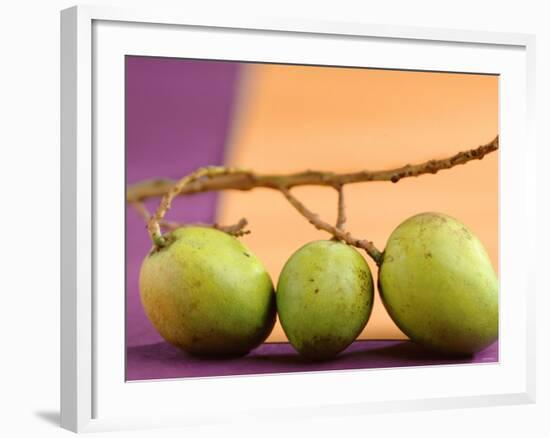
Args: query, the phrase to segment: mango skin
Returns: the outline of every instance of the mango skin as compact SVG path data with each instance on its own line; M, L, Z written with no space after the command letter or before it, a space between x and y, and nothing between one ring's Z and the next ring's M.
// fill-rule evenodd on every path
M392 319L411 340L442 353L454 355L470 355L487 347L498 338L498 280L482 243L468 228L457 220L440 213L422 213L406 220L395 229L388 241L379 272L379 291L383 302Z
M221 231L204 227L186 227L177 229L168 235L169 245L158 250L153 249L143 262L140 273L140 296L146 314L160 335L168 342L192 354L201 355L244 355L264 341L274 327L276 311L275 296L272 281L261 261L237 239Z
M353 342L365 326L372 311L374 287L371 272L364 258L353 248L343 243L332 241L315 241L307 244L295 252L286 263L279 277L276 295L279 318L284 331L293 347L302 355L312 360L325 360L334 357Z

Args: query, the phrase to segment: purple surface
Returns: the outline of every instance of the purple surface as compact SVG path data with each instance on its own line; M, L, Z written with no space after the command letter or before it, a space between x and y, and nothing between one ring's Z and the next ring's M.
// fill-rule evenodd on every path
M126 183L130 184L145 179L160 177L179 178L201 166L223 164L225 145L229 129L239 70L239 65L235 63L130 56L126 58ZM145 222L129 205L126 214L126 346L138 346L162 341L148 320L140 303L138 285L138 276L141 263L150 248L150 242L145 229ZM167 218L183 222L212 222L215 216L217 194L211 193L192 196L176 200ZM159 199L146 203L152 212L158 205Z
M294 372L339 370L455 364L488 363L498 361L498 342L472 357L460 358L439 355L429 351L409 341L367 340L365 341L356 341L336 358L325 362L310 362L300 357L288 343L279 343L263 344L244 357L223 359L193 357L165 342L156 343L128 348L127 356L127 380L141 380L165 378L199 377Z

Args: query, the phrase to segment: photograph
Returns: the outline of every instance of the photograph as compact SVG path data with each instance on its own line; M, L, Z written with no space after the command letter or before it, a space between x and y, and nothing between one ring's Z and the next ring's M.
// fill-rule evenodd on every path
M468 366L499 362L499 75L406 70L327 65L309 65L125 55L124 61L125 179L125 298L125 345L126 381L133 381L434 366Z

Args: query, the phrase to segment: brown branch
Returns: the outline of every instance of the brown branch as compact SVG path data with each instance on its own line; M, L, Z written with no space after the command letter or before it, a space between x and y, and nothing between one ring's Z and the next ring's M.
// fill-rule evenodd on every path
M159 221L159 224L161 228L169 230L174 230L181 227L198 226L217 229L236 237L240 237L247 234L250 234L250 231L244 229L248 224L247 218L241 218L236 224L230 225L221 225L217 223L212 224L198 223L181 223L163 220ZM141 202L133 202L132 205L144 220L147 224L151 217L151 215L146 206Z
M343 186L340 186L337 188L338 192L338 211L337 215L336 228L343 229L343 227L347 219L345 212L345 204L344 199Z
M183 227L188 227L197 226L202 227L213 228L219 230L236 237L240 237L245 235L250 234L251 230L245 230L245 228L248 224L248 222L245 218L241 218L236 224L230 225L221 225L217 223L212 224L198 223L182 223L171 221L167 221L163 220L159 222L161 228L168 230L174 230Z
M352 173L337 173L318 171L308 171L284 175L269 174L265 175L257 174L251 171L234 169L217 168L226 170L199 176L188 182L178 191L178 195L186 195L194 193L223 190L249 190L261 187L279 190L280 187L289 188L306 185L316 185L338 187L345 184L374 181L390 181L395 183L406 177L415 177L429 173L434 174L441 170L448 169L477 159L481 160L488 154L499 149L499 140L498 136L492 141L477 148L461 152L447 158L436 160L431 160L415 165L407 165L389 170L373 171L365 170ZM148 198L162 196L174 187L175 181L167 179L156 179L138 183L127 187L127 202L138 202Z
M152 241L159 248L165 246L167 241L161 232L161 223L167 211L170 209L172 200L188 185L202 179L209 179L220 175L224 176L231 175L236 175L244 173L249 173L249 171L236 168L209 166L198 169L192 173L182 178L167 191L162 198L160 204L155 213L149 219L147 223L147 228Z
M373 243L367 240L358 239L354 237L348 232L333 226L321 220L319 216L308 209L304 204L291 194L287 188L281 187L280 190L285 197L296 210L303 216L314 226L318 229L328 232L338 239L343 241L350 245L364 249L373 260L379 265L382 261L382 252L377 249Z
M154 245L159 248L167 245L167 239L161 234L161 227L171 229L186 225L165 221L164 216L171 206L172 200L178 195L225 189L249 190L258 187L263 187L279 190L294 207L318 229L328 232L336 239L365 250L370 257L379 265L382 261L383 253L377 249L371 241L356 238L342 228L346 220L343 190L343 184L370 181L391 181L395 183L403 178L417 176L428 173L434 174L443 169L448 169L460 164L464 164L474 159L482 159L485 155L498 149L498 135L492 142L474 149L456 154L448 158L428 161L417 165L408 165L395 169L380 171L366 171L344 174L311 171L287 175L259 175L249 170L236 168L211 166L198 169L175 183L164 180L140 183L127 189L127 200L132 203L147 221L147 228ZM289 188L300 185L317 185L332 186L338 190L338 215L335 227L323 221L290 193ZM142 202L144 198L164 194L154 215L150 215ZM231 227L212 226L234 235L242 235L248 232L243 230L247 223L244 218L239 223Z

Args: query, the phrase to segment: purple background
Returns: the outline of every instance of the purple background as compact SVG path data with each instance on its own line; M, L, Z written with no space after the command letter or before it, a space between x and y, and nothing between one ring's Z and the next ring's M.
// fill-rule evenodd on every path
M140 57L126 57L126 184L157 177L179 178L201 166L222 164L236 93L240 65L236 63ZM441 356L427 351L408 341L356 341L335 360L319 363L310 363L299 357L288 343L264 344L245 357L233 359L197 359L165 343L149 322L140 303L138 281L140 265L151 246L143 220L131 206L127 206L126 225L126 357L127 380L231 375L265 373L446 364L494 362L498 360L498 343L473 357L458 359ZM213 222L216 212L217 193L190 196L175 201L167 217L183 222ZM147 203L150 212L157 208L159 199Z
M201 166L222 164L238 76L239 64L233 63L127 56L126 61L126 183L131 184L142 180L159 177L180 178ZM138 346L163 341L148 320L142 308L139 296L138 280L141 263L151 246L145 227L144 221L131 206L127 205L126 217L126 347ZM212 222L215 216L217 193L209 193L190 196L175 200L167 217L182 222ZM159 198L147 202L148 210L152 213L158 205Z

